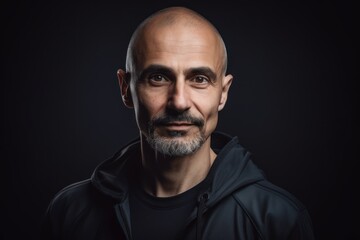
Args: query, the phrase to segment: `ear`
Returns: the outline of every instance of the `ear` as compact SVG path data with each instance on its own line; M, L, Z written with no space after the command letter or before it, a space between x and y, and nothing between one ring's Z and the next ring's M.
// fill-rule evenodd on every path
M123 102L127 108L133 108L133 104L131 95L130 86L130 81L129 74L124 71L125 70L119 69L117 72L118 81L122 98Z
M222 90L221 97L218 108L218 111L221 111L224 107L227 100L229 90L232 83L233 77L231 74L229 74L225 76L222 83Z

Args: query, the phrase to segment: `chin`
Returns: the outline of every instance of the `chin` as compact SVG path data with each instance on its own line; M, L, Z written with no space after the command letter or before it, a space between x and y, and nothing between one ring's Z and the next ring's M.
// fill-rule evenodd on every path
M190 155L197 151L203 144L206 140L204 134L200 133L192 136L187 136L186 132L176 131L171 131L166 134L166 136L160 135L155 132L147 137L147 141L152 148L157 152L167 156L174 157L180 157Z

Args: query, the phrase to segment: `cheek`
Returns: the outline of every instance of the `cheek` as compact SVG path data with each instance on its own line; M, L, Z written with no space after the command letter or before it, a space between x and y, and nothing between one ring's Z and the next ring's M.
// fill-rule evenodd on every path
M134 105L136 117L138 124L138 126L142 129L143 129L147 128L148 122L153 118L160 113L163 105L163 103L161 95L157 94L149 94L148 92L144 91L138 91L136 95L141 97L137 97L137 100L135 105Z
M216 127L218 119L218 108L220 100L219 94L218 92L214 92L212 93L208 93L206 97L199 98L198 107L204 118L205 122L205 131L210 132L212 132Z
M215 108L216 107L212 108L208 111L208 115L207 115L205 120L206 122L206 131L209 132L213 132L215 130L218 120L218 112L217 107Z
M218 107L220 103L221 95L221 94L220 90L216 89L211 89L213 90L206 92L200 94L202 95L197 95L197 101L200 108L201 108L204 115L213 115L218 112Z

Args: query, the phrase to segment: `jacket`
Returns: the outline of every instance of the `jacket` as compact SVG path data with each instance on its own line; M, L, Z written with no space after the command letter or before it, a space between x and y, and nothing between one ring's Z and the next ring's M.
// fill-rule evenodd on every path
M281 188L270 183L250 158L250 153L240 145L237 137L231 137L222 133L217 132L212 135L212 148L217 152L217 156L205 180L205 187L199 196L197 206L189 217L185 229L179 239L185 240L195 239L216 240L220 239L229 240L235 239L242 240L307 240L314 239L311 220L305 207L293 195ZM135 176L140 165L140 144L138 139L130 143L119 151L111 158L100 164L93 173L90 179L70 185L61 190L53 199L49 205L44 223L43 239L70 240L93 240L97 239L108 240L132 240L130 217L130 212L128 192L130 179Z

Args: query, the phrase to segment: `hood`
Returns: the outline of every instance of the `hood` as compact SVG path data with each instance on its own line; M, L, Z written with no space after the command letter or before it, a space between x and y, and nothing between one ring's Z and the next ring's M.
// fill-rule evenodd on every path
M207 177L204 181L205 190L208 195L207 207L209 207L238 189L264 179L263 175L261 172L250 159L250 153L238 143L238 137L231 137L223 133L217 132L212 133L212 148L217 153L217 157L212 166ZM93 185L104 194L121 201L128 194L128 182L141 172L141 152L139 139L136 139L120 150L111 158L101 163L94 171L91 180Z
M217 153L217 157L212 166L205 180L207 188L207 206L210 207L215 204L223 198L231 194L235 191L239 189L264 179L265 178L261 171L251 160L251 156L250 152L240 145L237 137L232 137L226 134L219 132L215 132L212 136L212 148Z

